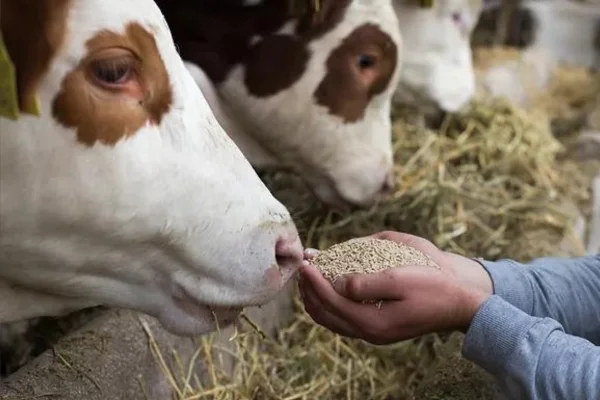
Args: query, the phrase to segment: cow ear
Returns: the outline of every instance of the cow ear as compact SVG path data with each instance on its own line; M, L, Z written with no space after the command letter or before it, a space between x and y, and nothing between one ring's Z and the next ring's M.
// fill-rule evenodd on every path
M2 46L0 60L4 78L10 78L5 82L0 82L2 115L17 118L20 112L39 115L40 109L37 94L38 86L40 81L48 69L52 58L62 43L66 30L65 24L70 0L38 0L34 1L14 0L0 0L0 29L2 37ZM11 107L5 100L13 102Z
M298 23L296 33L301 36L310 39L324 35L336 27L343 19L345 13L352 0L302 0L308 2L309 4L302 16L298 19Z
M270 35L250 48L245 59L245 84L250 94L260 98L272 96L290 87L300 80L306 69L310 56L309 50L305 42L291 35Z
M0 5L0 67L1 71L0 90L0 115L17 120L20 113L29 110L36 111L38 105L35 93L33 78L35 74L34 67L38 64L35 59L43 50L39 45L40 41L33 36L40 27L40 21L35 20L34 16L43 15L43 12L33 12L32 8L43 8L43 4L36 7L26 6L16 0L1 0ZM27 62L28 55L32 55L33 60Z

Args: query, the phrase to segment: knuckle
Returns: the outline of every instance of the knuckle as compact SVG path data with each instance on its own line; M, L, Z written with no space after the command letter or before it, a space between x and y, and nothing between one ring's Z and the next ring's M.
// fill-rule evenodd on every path
M355 297L360 296L363 290L364 286L363 282L355 277L348 277L345 284L347 294L351 297Z
M383 231L376 234L375 237L380 239L393 240L398 236L398 232L387 230L388 231Z
M403 239L403 243L407 245L408 246L416 248L422 248L425 244L426 246L428 242L426 239L410 235L406 235Z
M397 267L385 270L380 273L385 278L386 286L391 287L398 287L399 284L402 283L402 274L404 269L401 265Z

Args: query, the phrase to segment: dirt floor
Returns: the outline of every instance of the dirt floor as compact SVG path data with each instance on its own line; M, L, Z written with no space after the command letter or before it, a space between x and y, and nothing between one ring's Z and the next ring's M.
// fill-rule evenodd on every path
M134 312L121 310L104 311L90 322L59 340L48 350L0 383L0 400L44 399L77 400L170 400L173 395L181 395L177 388L184 387L186 378L193 375L202 381L211 381L207 360L198 356L197 350L206 345L202 338L181 338L166 332L155 319ZM248 315L264 329L267 334L274 334L279 327L289 324L292 316L291 287L287 291L283 291L274 301L262 307L249 310ZM234 333L234 328L223 329L213 344L234 353L234 344L230 339ZM228 374L233 372L234 358L229 356L218 360Z
M436 364L431 367L429 374L425 376L415 391L411 400L496 400L496 386L490 375L472 363L464 359L461 355L461 349L464 335L456 334L451 337L449 341L437 350L438 356Z

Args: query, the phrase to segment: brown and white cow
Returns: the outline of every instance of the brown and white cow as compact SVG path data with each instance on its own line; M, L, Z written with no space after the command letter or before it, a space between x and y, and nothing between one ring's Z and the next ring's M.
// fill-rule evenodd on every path
M302 5L316 2L304 0L291 1L271 0L246 1L238 0L208 0L191 2L176 0L157 0L169 24L180 52L198 82L203 88L213 108L222 110L221 123L256 168L289 168L304 178L320 199L332 205L368 206L392 188L391 98L399 78L401 43L398 21L390 0L320 0L318 9L313 12L307 8L298 11L290 8L290 4Z
M151 0L0 0L0 26L5 46L15 68L15 80L3 58L1 74L0 131L0 323L40 316L53 316L95 305L134 309L155 316L172 332L185 335L201 334L232 322L242 307L263 304L280 291L302 260L302 247L288 211L268 191L238 148L222 129L176 50L170 31L157 5ZM16 80L18 100L12 96L8 85ZM10 104L18 104L19 114L11 116Z

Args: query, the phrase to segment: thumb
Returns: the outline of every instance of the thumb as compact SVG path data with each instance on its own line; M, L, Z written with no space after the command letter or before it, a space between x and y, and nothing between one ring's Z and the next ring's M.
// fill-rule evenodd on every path
M401 268L395 268L372 274L350 274L341 276L335 281L334 286L335 290L341 295L355 301L400 300L408 282L411 279L406 279L409 267L403 267Z

